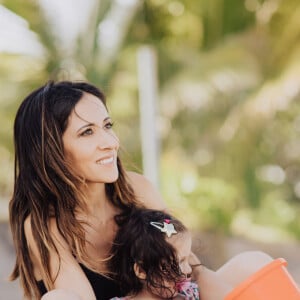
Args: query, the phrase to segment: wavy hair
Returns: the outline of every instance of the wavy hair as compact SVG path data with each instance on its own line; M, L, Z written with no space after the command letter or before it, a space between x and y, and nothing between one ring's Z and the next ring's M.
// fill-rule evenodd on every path
M161 296L167 293L171 299L175 291L176 284L183 279L183 275L180 269L176 251L172 245L166 239L167 235L149 223L154 222L163 223L165 219L169 219L176 229L177 233L182 233L187 231L186 227L178 220L173 218L172 216L164 212L156 210L138 208L133 210L126 220L124 220L122 225L116 235L110 253L111 257L108 263L108 268L114 278L121 283L122 292L127 295L136 295L146 287L152 294ZM146 280L141 280L136 276L134 268L135 263L146 273ZM174 285L171 289L166 283Z
M78 208L82 208L84 196L77 187L82 180L75 174L65 160L64 155L62 136L68 125L68 119L75 106L85 93L89 93L99 98L106 107L105 95L97 88L89 83L62 81L57 83L49 82L26 97L21 104L17 112L14 125L15 167L14 190L9 206L10 223L16 254L16 261L14 269L11 275L11 281L19 277L24 291L24 296L30 298L35 297L40 300L40 294L34 276L32 263L24 231L24 223L27 217L30 216L33 237L37 245L46 277L45 282L48 288L53 287L54 281L50 274L49 249L53 249L58 253L53 238L49 229L50 218L55 218L57 227L60 233L69 244L74 256L88 260L85 244L85 233L82 222L76 219L75 214ZM117 157L117 164L119 176L116 182L105 184L107 196L114 205L121 209L121 213L115 217L117 223L137 205L134 193L126 177L121 161Z

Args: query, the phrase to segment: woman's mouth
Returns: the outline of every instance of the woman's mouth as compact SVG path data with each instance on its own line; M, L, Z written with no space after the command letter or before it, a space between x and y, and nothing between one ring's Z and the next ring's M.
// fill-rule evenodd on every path
M101 160L96 161L96 163L102 165L106 165L112 163L114 161L114 157L112 155L112 157L100 159Z

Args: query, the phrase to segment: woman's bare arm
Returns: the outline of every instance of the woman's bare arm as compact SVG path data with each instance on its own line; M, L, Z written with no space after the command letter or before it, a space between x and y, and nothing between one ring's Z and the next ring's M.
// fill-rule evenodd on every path
M140 174L133 172L127 172L127 175L129 179L129 181L133 189L138 201L140 201L146 208L153 209L162 210L166 210L167 208L162 198L162 197L158 191L150 181L144 176Z
M42 300L82 300L80 297L73 292L62 289L55 289L45 294L41 299Z
M54 289L61 289L69 291L79 296L81 300L95 300L96 298L91 285L78 263L72 254L68 245L64 239L60 234L58 230L54 219L50 221L50 230L60 257L60 262L57 254L54 249L50 251L50 260L51 278L55 278L54 285ZM24 226L25 234L34 266L34 272L37 280L43 280L47 286L45 274L36 242L33 237L30 220L30 216L25 220Z

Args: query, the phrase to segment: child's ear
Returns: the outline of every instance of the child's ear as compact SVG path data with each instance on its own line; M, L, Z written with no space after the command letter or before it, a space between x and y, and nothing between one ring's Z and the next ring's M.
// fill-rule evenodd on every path
M146 279L146 274L144 270L142 269L140 265L135 262L134 265L134 270L135 274L139 279L144 280Z

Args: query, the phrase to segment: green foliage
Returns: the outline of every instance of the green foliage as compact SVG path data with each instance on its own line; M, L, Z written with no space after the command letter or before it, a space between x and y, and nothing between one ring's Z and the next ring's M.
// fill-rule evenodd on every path
M123 35L119 48L109 61L97 43L98 27L113 7L114 1L100 1L89 21L89 30L78 37L77 46L69 58L58 46L50 26L35 1L5 0L4 5L27 20L30 29L34 31L46 50L46 55L41 58L0 53L0 88L5 91L0 97L1 140L0 151L1 172L0 177L0 195L8 196L11 191L12 175L7 171L12 169L12 121L19 102L33 88L43 83L49 78L86 79L102 87L108 96L108 105L112 116L116 121L116 130L124 146L122 156L128 166L137 170L142 170L139 130L138 90L136 64L136 53L141 45L150 44L156 49L158 60L158 75L160 90L159 106L161 149L161 190L170 207L192 227L257 236L263 231L263 238L289 236L300 238L300 222L296 216L300 209L300 98L300 6L298 0L279 1L275 0L153 0L141 1L138 9L131 17L128 28L121 28Z

